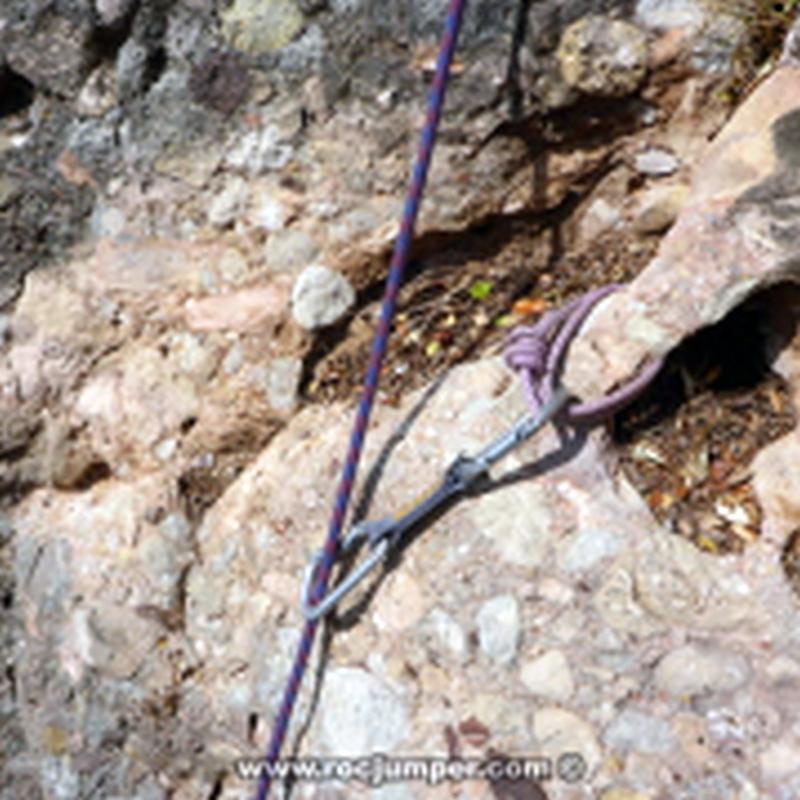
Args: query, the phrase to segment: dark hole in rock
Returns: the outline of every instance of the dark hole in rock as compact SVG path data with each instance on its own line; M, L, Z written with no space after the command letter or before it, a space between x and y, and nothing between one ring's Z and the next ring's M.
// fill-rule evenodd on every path
M252 712L248 715L247 722L247 738L250 743L253 743L255 735L258 725L259 717L256 712Z
M166 49L162 47L156 47L148 56L145 77L145 86L148 88L156 83L161 77L166 69L167 61L167 56Z
M0 64L0 118L18 113L28 107L33 103L35 92L33 84L24 77L6 66Z
M218 800L222 796L223 788L223 776L219 774L216 778L209 795L208 800Z
M186 434L190 432L194 428L197 423L198 419L194 416L190 416L183 420L180 425L180 429L181 433Z
M753 489L750 465L757 452L795 427L795 413L785 381L770 369L770 359L792 338L796 324L791 309L800 306L800 289L790 284L782 284L753 295L719 322L690 336L670 354L663 369L646 393L614 418L613 435L624 473L644 498L658 520L670 530L689 539L704 550L717 553L739 552L759 535L762 514Z
M198 522L206 511L220 496L230 481L223 470L196 467L189 469L181 475L178 481L178 490L187 518L192 522Z
M781 561L784 572L789 583L796 595L800 598L800 528L796 528L789 536L786 543L782 554Z
M8 684L10 695L12 700L16 700L17 696L16 685L16 676L14 664L7 664L4 670L4 676Z
M82 472L72 488L82 491L87 489L99 482L107 479L112 476L112 471L108 464L102 461L93 461Z
M113 61L116 57L120 48L129 38L131 34L131 24L136 13L138 2L130 3L128 10L112 23L108 24L104 21L100 21L93 29L88 46L97 60Z

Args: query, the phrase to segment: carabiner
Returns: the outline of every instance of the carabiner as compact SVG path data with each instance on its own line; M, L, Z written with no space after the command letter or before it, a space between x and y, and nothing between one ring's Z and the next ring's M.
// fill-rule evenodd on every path
M355 567L319 600L312 603L311 596L315 586L324 551L317 552L305 572L301 596L301 611L307 620L315 620L325 615L384 559L391 548L395 547L404 533L413 528L454 497L466 493L480 477L485 475L493 464L528 439L561 411L569 398L568 392L559 387L536 415L526 414L509 430L493 441L474 457L458 456L447 469L441 483L431 491L425 492L412 508L397 519L391 518L362 522L354 526L343 539L337 553L337 558L349 552L364 540L368 543L370 549L365 559Z
M315 603L311 603L311 593L314 587L323 555L321 550L314 554L310 565L306 568L301 593L301 610L306 620L315 620L325 615L369 573L382 561L389 549L389 538L395 527L395 522L390 517L382 520L363 522L355 525L342 540L337 556L345 555L364 539L369 543L370 551L366 558L349 572L333 589L329 589L324 598Z

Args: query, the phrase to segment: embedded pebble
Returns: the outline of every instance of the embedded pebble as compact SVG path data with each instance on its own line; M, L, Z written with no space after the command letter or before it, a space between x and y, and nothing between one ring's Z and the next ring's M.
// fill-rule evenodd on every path
M267 267L272 271L279 272L294 272L310 264L318 256L319 248L310 236L304 232L293 228L287 228L270 233L267 238L264 252L264 256Z
M635 167L639 173L652 177L659 177L672 174L679 168L679 162L676 156L670 152L665 150L653 148L642 152L636 155L635 160Z
M729 13L719 13L712 15L692 48L691 64L696 69L719 76L729 74L734 67L742 43L747 41L752 23L734 9L730 9Z
M118 101L117 88L113 67L108 61L97 66L86 80L78 96L76 103L76 108L81 115L91 117L100 117L112 109Z
M289 214L283 203L268 194L262 192L258 194L248 215L248 220L253 226L269 232L275 232L285 227Z
M705 692L721 692L734 690L740 686L748 679L750 672L748 662L743 656L717 648L689 644L678 648L666 655L656 667L654 679L657 688L674 696L691 696Z
M660 234L667 230L675 221L689 194L688 187L682 184L670 186L655 186L643 195L632 223L634 230L642 234Z
M501 558L509 563L530 568L540 565L552 544L551 529L551 513L542 491L536 486L526 486L524 490L519 487L510 487L500 491L491 492L479 498L470 511L470 515L479 531L491 540Z
M213 350L202 337L187 331L182 331L172 335L168 341L170 358L174 361L181 371L199 381L205 382L210 378L216 367L217 361L216 355Z
M242 136L236 137L225 157L225 163L235 169L246 170L247 174L253 176L260 175L271 170L280 170L290 161L293 151L292 145L285 141L279 130L272 126L266 126L260 131L252 131Z
M110 27L116 25L126 17L130 12L136 1L137 0L95 0L95 7L98 14L104 25Z
M421 623L421 633L427 638L429 647L441 657L449 655L461 662L467 655L467 638L463 629L456 620L441 608L433 608Z
M606 728L604 739L607 745L613 749L623 751L635 751L645 753L665 753L674 745L674 738L669 723L654 716L631 709L626 709Z
M645 27L656 29L669 29L684 28L693 30L698 28L705 22L707 13L703 4L697 0L638 0L635 11L636 19Z
M590 569L603 560L617 554L622 546L622 540L619 534L607 529L582 529L575 534L563 545L558 557L560 567L567 572L582 572Z
M768 663L765 668L765 675L772 681L776 683L795 683L800 685L800 662L787 656L777 656Z
M570 602L574 596L574 589L568 584L550 577L542 579L538 586L537 595L543 599L558 605L564 605Z
M423 617L427 610L428 604L419 584L405 572L393 575L376 601L376 607L374 618L377 627L387 631L398 632L415 625Z
M565 702L573 695L575 688L569 664L563 652L559 650L550 650L533 659L523 662L520 671L520 680L528 689L531 693L554 701Z
M241 252L233 248L228 248L223 253L220 258L217 268L221 278L224 282L233 286L242 285L248 276L248 267L247 260Z
M533 719L533 732L544 755L556 758L565 753L578 753L585 762L590 775L600 763L601 753L598 741L593 729L588 723L572 712L556 707L548 707L535 712Z
M154 453L159 460L164 461L168 461L172 459L177 450L177 441L173 438L168 438L157 444L154 449Z
M3 208L18 196L22 190L22 183L6 175L0 176L0 208Z
M237 176L232 178L220 192L216 194L210 204L208 211L208 220L211 225L222 229L232 224L243 209L247 202L249 191L247 183L244 179Z
M326 267L315 265L306 268L298 277L292 291L292 315L297 324L306 329L313 330L333 324L343 317L355 302L355 293L351 285L344 276Z
M800 736L787 736L770 744L759 756L759 762L762 770L768 779L777 780L785 779L793 774L797 776L800 771Z
M274 283L206 297L198 299L189 298L184 305L184 315L187 326L195 332L204 332L224 330L242 332L264 329L269 323L275 321L285 310L289 294L288 286L279 283L277 278Z
M98 238L115 238L120 236L125 230L127 219L124 211L120 209L106 204L98 200L93 210L89 220L90 229L93 235ZM2 202L0 198L0 206L2 206Z
M567 85L591 95L606 97L619 97L633 92L642 82L646 74L648 52L646 34L636 26L627 22L597 15L590 15L580 19L567 28L562 37L557 53L561 73Z
M376 752L390 752L408 736L408 713L400 695L386 683L363 669L345 667L332 670L325 678L325 690L321 699L319 736L321 744L326 751L339 757L359 757Z
M498 664L503 665L510 663L516 654L520 633L519 606L513 595L506 594L492 598L483 604L477 614L476 621L480 646L485 655Z
M622 220L622 215L619 209L614 207L600 196L592 202L581 219L579 227L581 236L587 239L594 239L609 230L618 227Z
M236 341L230 348L226 354L222 362L222 368L227 375L231 375L237 372L242 366L244 359L244 352L241 342Z
M295 357L279 357L271 361L268 366L265 379L267 399L270 406L277 411L284 412L291 412L297 405L300 380L302 371L302 360Z
M221 32L229 46L253 56L258 56L285 47L302 31L305 17L294 0L235 0L223 8L220 14Z

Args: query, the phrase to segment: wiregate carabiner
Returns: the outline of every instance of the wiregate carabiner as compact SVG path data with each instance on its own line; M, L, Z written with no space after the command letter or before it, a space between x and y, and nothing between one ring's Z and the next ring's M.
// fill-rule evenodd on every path
M368 555L317 602L310 601L324 552L317 552L306 570L302 588L301 601L302 613L307 620L315 620L327 614L370 572L382 561L392 548L396 547L403 535L457 496L465 493L482 477L486 475L492 465L528 439L561 411L569 398L568 393L559 386L536 415L527 414L517 421L510 430L501 435L473 457L459 455L446 470L443 480L431 490L424 492L408 511L397 517L359 523L351 528L340 544L337 557L347 554L364 541L370 548Z

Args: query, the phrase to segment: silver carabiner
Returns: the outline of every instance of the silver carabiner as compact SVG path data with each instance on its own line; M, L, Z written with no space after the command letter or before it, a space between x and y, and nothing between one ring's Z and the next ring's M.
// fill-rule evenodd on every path
M348 573L333 589L329 589L324 597L315 603L311 602L311 593L315 585L323 554L321 550L314 554L310 565L306 568L301 593L301 610L306 620L315 620L329 613L338 603L349 592L382 561L389 549L389 535L394 531L395 523L391 518L375 521L363 522L354 526L342 541L337 556L346 554L362 541L369 541L370 551L365 559Z

